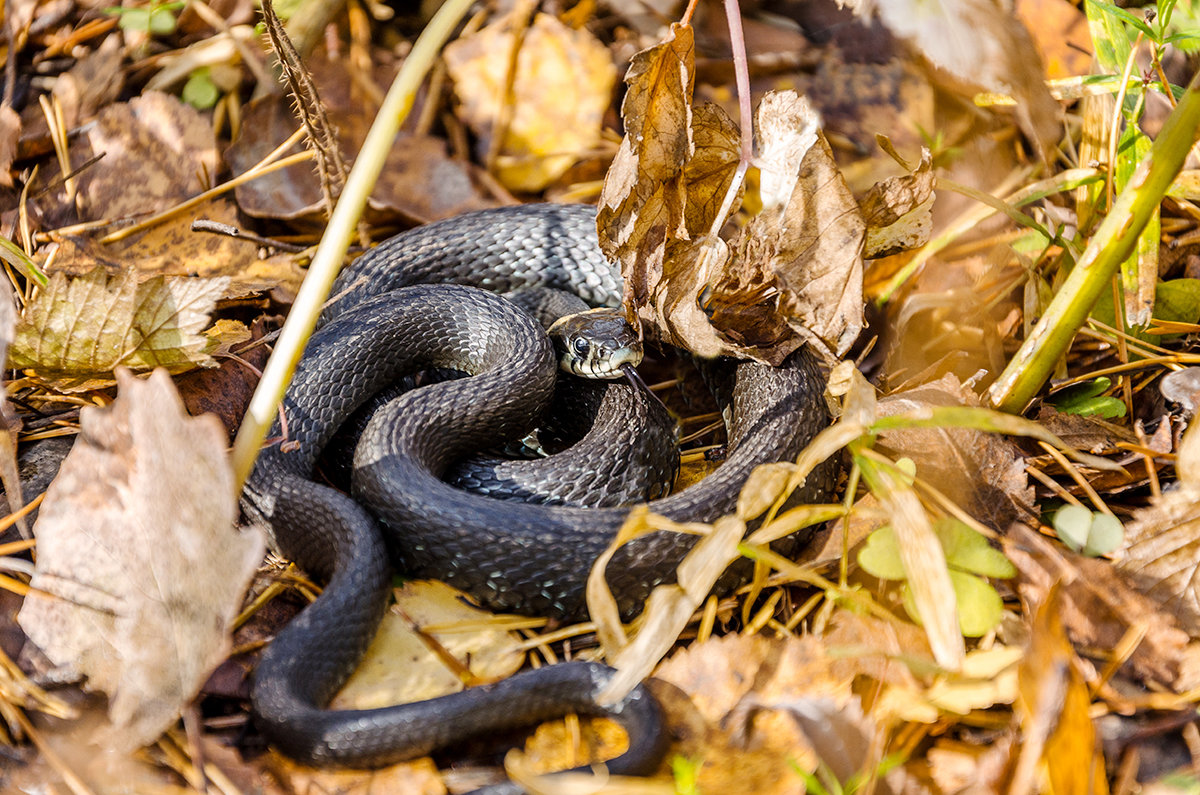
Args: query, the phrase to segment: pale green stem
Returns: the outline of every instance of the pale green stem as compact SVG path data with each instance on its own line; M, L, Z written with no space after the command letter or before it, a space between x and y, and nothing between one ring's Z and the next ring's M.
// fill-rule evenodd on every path
M1119 266L1133 251L1144 228L1182 167L1195 139L1200 120L1200 75L1198 71L1170 115L1146 158L1142 161L1045 312L999 378L989 389L988 398L994 407L1012 413L1022 412L1051 374L1090 312L1102 291L1108 289Z

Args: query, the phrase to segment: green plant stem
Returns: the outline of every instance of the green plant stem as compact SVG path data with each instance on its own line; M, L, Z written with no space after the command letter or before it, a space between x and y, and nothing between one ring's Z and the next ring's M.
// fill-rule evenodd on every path
M358 220L392 146L396 133L411 109L418 88L460 20L471 5L472 0L447 0L418 38L388 91L351 170L342 193L330 216L330 221L254 394L234 442L232 456L235 478L235 493L239 495L252 469L257 454L276 415L276 411L341 266Z
M1108 289L1119 266L1133 251L1144 228L1182 167L1200 126L1200 75L1199 71L1192 79L1150 150L1114 203L1112 209L1096 231L1078 262L1028 337L988 393L991 404L1002 411L1017 413L1023 411L1048 378L1089 314L1102 290Z

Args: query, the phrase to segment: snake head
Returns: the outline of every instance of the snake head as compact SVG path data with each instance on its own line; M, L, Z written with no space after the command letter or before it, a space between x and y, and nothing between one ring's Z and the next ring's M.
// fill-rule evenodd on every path
M636 329L629 324L620 309L600 308L563 316L548 329L563 371L588 379L615 379L625 377L625 372L640 363L643 357L642 343Z

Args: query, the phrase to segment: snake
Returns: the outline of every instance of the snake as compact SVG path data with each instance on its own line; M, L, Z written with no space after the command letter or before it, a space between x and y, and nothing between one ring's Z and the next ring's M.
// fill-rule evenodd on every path
M553 350L537 323L492 292L544 287L569 291L596 307L620 305L622 288L619 270L604 257L597 242L594 208L584 205L532 204L478 211L421 226L381 243L345 268L282 404L288 444L264 447L242 495L243 513L267 526L273 549L326 584L320 596L277 634L257 663L251 695L252 720L270 743L289 757L316 765L373 767L426 755L476 735L489 735L571 713L612 716L629 734L628 751L605 764L613 774L646 774L657 768L667 742L659 705L642 685L614 705L596 700L613 673L603 664L576 661L555 664L428 701L370 710L329 710L327 704L364 654L386 607L392 571L445 581L491 609L575 620L587 614L584 591L587 574L629 516L628 507L593 508L500 501L454 488L441 479L452 463L503 437L520 437L551 399L557 367ZM650 510L676 521L709 522L732 511L751 469L763 463L792 460L828 422L823 378L814 356L802 347L777 368L749 361L723 361L704 368L727 421L728 457L714 473L678 493L648 502ZM697 540L693 535L661 531L642 536L618 549L605 574L623 617L636 615L654 587L673 581L677 566ZM352 496L315 481L313 467L339 425L374 393L402 374L426 368L451 368L475 375L408 391L376 411L355 451ZM825 502L834 492L839 466L832 459L817 467L791 497L797 503ZM735 566L717 586L727 590L745 579L748 569ZM807 540L801 533L778 544L784 555L800 551ZM617 456L638 439L616 437L611 446ZM271 437L284 434L278 420Z

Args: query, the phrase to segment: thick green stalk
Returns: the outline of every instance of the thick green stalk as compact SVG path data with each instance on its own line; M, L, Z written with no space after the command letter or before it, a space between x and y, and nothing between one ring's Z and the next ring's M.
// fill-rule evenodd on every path
M252 469L257 454L276 415L277 409L342 264L358 220L392 146L396 133L411 109L417 90L448 39L474 0L447 0L420 35L393 82L355 160L342 193L331 214L329 223L250 403L235 440L232 455L235 478L235 492L239 494Z
M1192 79L1150 150L1114 203L1112 209L1096 231L1078 262L1030 334L988 393L989 401L998 409L1012 413L1022 412L1049 377L1087 317L1102 291L1110 288L1111 281L1119 266L1133 251L1144 228L1182 167L1200 126L1200 75L1199 71Z

